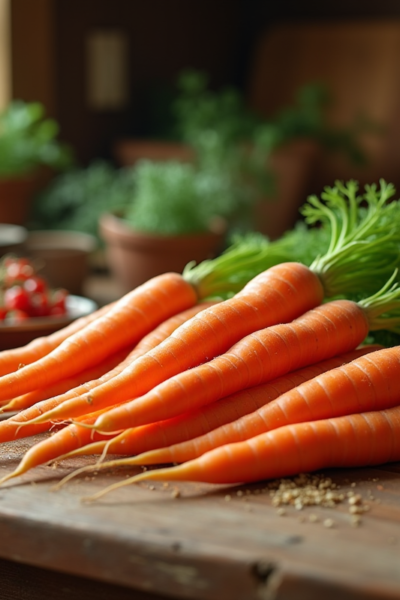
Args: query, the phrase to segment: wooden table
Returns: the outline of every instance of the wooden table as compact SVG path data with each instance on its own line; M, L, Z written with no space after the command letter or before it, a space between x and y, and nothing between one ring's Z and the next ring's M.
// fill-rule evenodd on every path
M90 462L87 457L68 460L55 466L40 467L0 488L0 560L0 572L2 576L2 599L35 600L49 598L71 599L158 600L165 598L207 600L340 600L400 598L400 464L354 470L330 471L329 475L340 485L342 492L357 491L370 507L357 528L352 523L347 500L332 508L307 507L300 511L290 506L282 516L274 505L265 483L234 487L192 484L167 485L148 482L118 489L94 503L83 503L81 498L138 470L134 468L76 478L58 491L51 491L51 484L72 469ZM0 476L12 470L24 452L37 438L2 445L0 459Z
M282 516L274 505L265 483L237 487L190 484L168 485L150 482L119 489L92 504L82 503L81 498L139 470L134 468L88 476L74 480L56 492L51 491L52 484L73 469L93 461L86 457L62 462L56 467L42 466L0 488L0 552L1 600L165 600L322 600L374 600L400 598L400 463L378 468L327 472L346 494L356 490L370 507L357 528L353 526L347 500L333 508L309 507L299 511L292 507L287 508ZM84 294L103 305L119 297L120 291L117 284L107 276L95 275L88 279ZM0 476L13 470L25 451L37 440L31 438L0 446Z

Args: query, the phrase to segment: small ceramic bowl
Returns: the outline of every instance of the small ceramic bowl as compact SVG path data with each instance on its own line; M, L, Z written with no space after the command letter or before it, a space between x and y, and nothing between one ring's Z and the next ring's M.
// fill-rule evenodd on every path
M91 313L97 309L97 304L90 299L73 295L67 297L67 314L64 316L36 318L27 319L17 324L4 324L0 323L0 351L25 345L34 339L42 336L46 336L64 327L76 319L82 317Z
M10 253L20 255L24 252L24 247L28 234L27 229L22 226L5 223L0 223L0 258L5 255Z
M57 231L48 230L44 231L33 231L29 233L26 242L27 255L40 265L40 274L45 277L53 288L65 288L72 294L81 295L83 291L83 286L89 271L89 258L92 252L96 249L97 243L96 239L90 234L73 231Z

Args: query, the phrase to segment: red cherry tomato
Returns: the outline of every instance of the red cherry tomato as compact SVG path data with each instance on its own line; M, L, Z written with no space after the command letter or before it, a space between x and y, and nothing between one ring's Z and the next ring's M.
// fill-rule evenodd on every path
M12 285L17 282L24 281L33 276L34 272L33 266L25 259L17 259L9 264L6 268L5 277L5 285L8 286Z
M30 259L23 257L6 256L0 261L0 290L1 294L0 301L0 322L4 320L14 323L33 317L61 316L67 314L67 299L69 295L68 291L64 289L53 290L49 288L45 278L38 275Z
M55 315L56 314L60 315L61 314L66 314L67 310L66 302L68 294L67 290L63 289L59 289L54 291L51 304L51 314Z
M42 293L46 291L47 287L45 280L41 277L36 275L32 275L32 276L25 280L23 285L26 290L27 291L32 294L37 293Z
M40 292L31 294L30 299L30 307L29 312L30 316L35 317L44 317L49 315L50 307L49 302L49 298L45 292Z
M4 291L4 304L5 308L9 311L16 310L21 310L25 312L29 313L30 305L30 297L29 293L25 290L23 286L19 285L14 285Z

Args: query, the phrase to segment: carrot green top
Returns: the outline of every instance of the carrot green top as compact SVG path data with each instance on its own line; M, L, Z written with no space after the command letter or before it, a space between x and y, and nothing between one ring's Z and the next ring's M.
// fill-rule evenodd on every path
M375 184L365 186L365 192L360 195L358 183L352 179L345 184L336 180L334 187L326 187L320 198L311 194L301 211L307 227L302 223L276 241L270 241L260 234L249 235L239 239L217 258L204 261L197 265L190 263L184 269L183 276L196 287L200 298L216 295L228 296L240 291L249 280L270 267L279 263L294 260L306 264L320 279L327 299L339 296L362 298L383 286L396 268L400 266L400 201L391 199L395 192L394 186L380 179L380 188Z
M400 334L400 287L399 282L395 281L398 276L398 270L396 269L386 283L374 294L368 297L358 301L358 305L365 310L368 317L369 331L385 330Z
M302 211L308 224L319 222L329 226L331 233L330 243L326 252L315 259L309 268L318 275L323 285L326 297L333 297L337 295L356 295L365 296L383 286L400 263L400 201L389 201L395 192L394 186L380 179L380 188L375 184L365 186L365 194L358 194L358 183L352 180L345 185L337 180L334 187L326 187L321 197L324 203L315 196L310 196Z

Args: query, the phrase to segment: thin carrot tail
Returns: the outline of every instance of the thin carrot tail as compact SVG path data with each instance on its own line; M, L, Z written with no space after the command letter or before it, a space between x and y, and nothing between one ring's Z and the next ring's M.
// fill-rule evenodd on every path
M155 481L197 481L201 482L202 478L196 479L193 470L186 466L192 467L192 465L188 463L184 463L184 464L168 468L158 469L143 472L109 486L90 496L83 497L82 502L92 502L97 500L103 496L117 489L133 484L148 480Z
M108 443L105 439L101 441L94 442L84 445L84 446L62 454L56 460L61 461L80 456L96 455L99 454L102 456L105 449Z
M59 489L67 483L76 477L84 473L98 471L121 466L127 465L129 466L133 464L140 464L135 462L134 458L129 457L124 459L119 459L111 460L106 462L102 462L102 457L101 457L92 464L84 466L74 470L68 474L53 486L51 490L55 491Z
M98 411L87 416L80 421L66 426L51 436L33 445L24 455L16 469L11 473L6 475L0 479L0 485L11 479L21 475L25 473L29 470L39 465L48 463L58 458L62 454L84 446L91 441L92 436L95 432L89 427L102 412ZM15 427L21 426L21 423L14 422ZM42 424L35 427L45 427L46 424ZM47 429L51 429L51 424L47 424ZM18 428L15 436L19 435ZM35 426L29 426L34 428Z
M50 488L51 491L57 491L66 484L74 478L78 477L79 475L97 470L97 465L96 463L92 465L86 465L71 472Z

